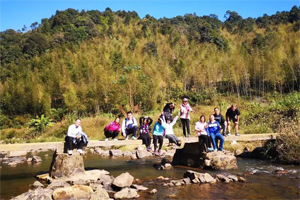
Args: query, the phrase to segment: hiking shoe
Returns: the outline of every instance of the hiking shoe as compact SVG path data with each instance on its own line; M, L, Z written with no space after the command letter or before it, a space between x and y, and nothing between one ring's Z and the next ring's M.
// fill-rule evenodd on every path
M82 149L78 149L77 152L78 153L82 155L83 153L84 155L84 151Z
M128 140L128 136L124 139L127 140Z
M68 150L68 155L70 155L71 156L73 151L72 150Z
M214 152L217 152L217 149L215 149Z
M112 139L115 141L118 141L118 139L116 138Z
M237 132L236 131L235 136L239 136L241 135Z
M231 136L231 133L228 133L227 136Z
M210 147L208 147L208 151L213 151L214 149Z
M106 138L105 141L108 141L108 138Z
M138 139L134 136L132 136L133 141L134 140L136 140Z
M154 152L154 155L157 155L157 150L154 150L153 154Z
M158 150L158 154L160 157L161 153L161 150Z

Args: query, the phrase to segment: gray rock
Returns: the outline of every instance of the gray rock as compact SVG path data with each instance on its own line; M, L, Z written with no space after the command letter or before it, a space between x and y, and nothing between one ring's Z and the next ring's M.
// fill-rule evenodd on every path
M28 158L27 161L28 162L32 162L32 158Z
M147 156L147 151L144 149L137 149L136 154L137 158L139 159L143 158Z
M103 150L101 148L97 147L95 149L95 153L100 154Z
M96 151L92 148L88 150L90 151L89 152L92 154L96 153L94 152Z
M134 184L131 186L139 191L143 191L148 190L148 188L140 185Z
M136 154L132 154L131 157L132 160L136 160L137 158Z
M128 151L124 151L123 154L124 157L130 157L132 154L132 152Z
M108 150L103 150L100 152L100 156L105 157L110 156L110 151Z
M89 200L105 200L110 199L109 195L106 190L100 187L98 187L95 192L91 195L91 199Z
M238 180L240 182L246 182L248 180L242 177L239 177Z
M49 189L53 189L53 190L58 188L69 187L71 187L69 186L71 185L63 180L53 180L48 186Z
M109 152L110 156L117 157L119 157L123 155L122 151L120 150L110 150Z
M167 163L164 165L164 169L171 169L172 167L173 166L169 163Z
M31 185L36 188L41 187L45 186L44 185L38 181L36 181Z
M219 152L210 152L205 155L205 159L211 161L205 161L205 165L206 167L210 167L213 169L219 169L217 170L224 169L237 169L237 161L235 156L231 153L227 152L225 153L221 151L217 151Z
M190 178L185 178L181 180L187 185L192 183L191 182Z
M43 161L42 160L41 157L37 156L33 156L32 158L32 162L34 163L38 163Z
M204 176L205 182L208 183L215 183L216 181L217 180L210 175L211 174L205 173Z
M228 183L231 181L229 178L221 174L217 174L217 176L216 177L221 181Z
M123 187L127 187L131 186L134 179L133 175L132 177L128 172L124 173L123 173L115 178L113 182L113 186L114 184L115 186L123 188Z
M74 186L62 188L55 189L53 193L53 198L54 200L69 199L90 199L93 192L92 188L88 186L78 185L74 185Z
M157 190L155 189L153 189L148 193L152 194L156 194L157 192Z
M136 190L135 189L127 188L123 188L122 190L114 194L114 198L117 199L123 199L138 198L139 196Z
M53 190L52 190L48 188L42 188L40 187L35 190L26 192L18 196L11 199L12 200L52 200L52 196Z
M2 160L2 164L5 165L11 166L15 166L19 164L25 163L27 161L25 157L12 157L10 158L5 158Z
M238 177L234 175L229 175L228 178L236 182L238 181Z
M83 156L79 155L80 154L75 154L71 156L70 156L67 154L57 154L55 151L50 169L49 175L51 178L70 177L74 176L76 174L82 174L85 172L84 167Z

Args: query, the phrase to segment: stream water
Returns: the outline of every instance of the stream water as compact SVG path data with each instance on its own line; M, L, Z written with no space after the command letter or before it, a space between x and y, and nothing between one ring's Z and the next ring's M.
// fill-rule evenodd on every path
M187 167L177 166L170 170L157 170L152 166L154 162L159 162L161 159L157 157L153 159L129 160L125 158L102 158L98 155L92 154L87 154L84 159L86 170L93 169L103 169L108 171L115 177L124 172L128 172L133 176L143 181L143 185L151 189L156 188L158 192L152 196L146 192L139 192L141 199L168 199L168 195L175 194L177 199L300 199L300 173L299 166L273 164L267 161L251 159L246 159L238 158L238 170L214 171L206 171L212 174L222 173L235 174L242 174L247 179L246 183L235 182L227 183L219 182L215 184L198 184L176 187L163 187L161 181L154 180L159 176L168 177L174 179L180 179L188 168ZM0 195L0 199L9 199L22 193L28 191L30 185L36 180L35 175L42 172L48 172L52 157L52 152L42 152L38 154L44 161L38 164L22 164L15 167L11 167L3 165L0 169L1 190ZM274 170L286 170L287 174L276 174ZM204 170L192 168L192 170L202 172L207 172ZM49 154L49 157L45 157L45 154Z

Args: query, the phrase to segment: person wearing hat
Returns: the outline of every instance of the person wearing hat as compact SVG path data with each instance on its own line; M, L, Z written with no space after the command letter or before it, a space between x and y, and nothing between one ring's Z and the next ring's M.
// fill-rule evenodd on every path
M190 112L194 112L192 108L190 106L188 102L188 99L186 98L184 98L180 108L180 116L182 124L183 131L183 135L186 137L188 136L189 138L190 134L190 129L189 125L190 117Z

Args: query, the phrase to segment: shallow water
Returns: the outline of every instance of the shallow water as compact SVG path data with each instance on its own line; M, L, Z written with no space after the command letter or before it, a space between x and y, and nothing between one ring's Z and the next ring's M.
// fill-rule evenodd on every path
M228 184L224 183L208 184L198 184L176 187L162 187L162 181L156 181L155 178L159 176L168 177L174 179L181 179L187 168L178 166L170 170L157 170L152 167L154 162L160 162L160 158L141 160L129 160L125 158L103 158L94 154L87 154L84 159L86 170L91 169L103 169L108 171L115 177L126 171L136 178L143 180L143 185L151 189L155 187L158 191L157 194L151 195L146 192L139 192L142 199L169 199L168 196L172 194L176 195L175 199L299 199L299 166L283 165L272 164L266 161L250 159L238 159L238 170L216 171L207 171L213 174L221 173L236 174L242 174L247 179L247 183L232 182ZM43 152L38 154L44 161L39 164L24 164L13 167L4 166L0 169L1 189L1 199L9 199L22 193L28 191L30 185L36 180L35 175L40 172L48 172L52 157L52 152ZM275 170L285 170L289 172L288 174L275 174ZM207 172L204 170L190 168L196 171L203 172ZM49 154L49 157L45 157L45 153Z

